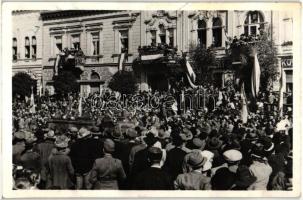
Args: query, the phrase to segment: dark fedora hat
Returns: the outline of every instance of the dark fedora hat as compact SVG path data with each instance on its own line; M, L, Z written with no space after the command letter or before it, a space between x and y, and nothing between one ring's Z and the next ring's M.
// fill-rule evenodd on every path
M207 141L207 148L211 150L219 149L221 147L222 143L223 142L216 137L213 137Z
M99 127L95 126L93 126L90 130L93 135L101 135L101 132Z
M147 133L145 137L143 138L144 142L148 145L146 146L151 146L157 142L157 138L155 137L153 133L149 132L150 133Z
M152 161L161 161L162 157L162 150L160 148L156 147L149 147L148 149L148 153L147 155L151 162Z

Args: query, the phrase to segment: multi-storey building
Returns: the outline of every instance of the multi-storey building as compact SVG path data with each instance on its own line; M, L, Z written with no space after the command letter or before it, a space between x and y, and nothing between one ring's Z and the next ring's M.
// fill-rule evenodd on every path
M84 71L81 76L81 92L86 94L98 91L107 84L113 74L118 71L118 60L122 52L127 52L125 66L126 70L131 70L133 61L138 57L138 47L148 45L160 43L176 47L179 54L189 51L192 44L213 48L218 60L218 65L213 67L213 77L223 85L225 79L229 74L225 72L228 66L224 66L224 62L220 62L220 58L224 58L228 38L238 37L242 34L249 35L258 35L261 29L268 31L271 38L278 47L279 62L286 74L287 90L292 90L292 17L290 12L274 11L195 11L155 11L87 10L71 10L67 11L14 12L14 32L13 47L14 63L13 70L26 70L30 63L35 62L37 78L39 81L39 75L43 73L43 88L52 91L52 80L56 56L62 49L67 48L81 49L84 54ZM153 84L151 80L163 81L160 70L153 74L143 68L137 77L139 90L148 90ZM34 38L36 38L36 56L33 60L33 51ZM33 17L21 23L20 16Z
M29 74L37 83L37 85L40 85L42 73L42 38L42 22L40 19L40 11L13 11L13 27L12 34L13 32L12 45L12 58L13 64L12 69L14 74L18 72L24 72Z

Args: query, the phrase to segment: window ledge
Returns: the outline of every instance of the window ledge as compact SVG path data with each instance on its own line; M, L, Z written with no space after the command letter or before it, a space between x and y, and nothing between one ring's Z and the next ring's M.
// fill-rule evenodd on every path
M112 58L117 57L118 57L122 54L120 53L118 54L112 54ZM127 56L130 57L128 56L133 56L133 54L132 53L128 53Z
M86 58L103 58L104 56L100 54L101 55L90 55L84 57Z
M212 47L213 50L225 50L225 47Z
M41 60L41 58L26 58L24 59L17 59L12 61L14 62L23 61L27 62L34 61Z

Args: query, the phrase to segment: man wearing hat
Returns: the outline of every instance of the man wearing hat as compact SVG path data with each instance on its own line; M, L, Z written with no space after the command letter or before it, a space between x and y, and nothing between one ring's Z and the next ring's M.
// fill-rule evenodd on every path
M249 170L247 166L243 165L240 165L237 170L236 175L236 179L232 188L232 190L247 190L248 187L256 181L256 177L253 176Z
M20 159L21 155L25 149L25 135L23 131L19 131L15 133L13 139L13 149L12 147L13 153L13 164L20 164Z
M67 138L61 137L57 137L55 143L56 151L54 151L52 155L49 157L48 162L50 179L47 185L50 187L58 187L61 189L69 189L73 188L73 183L71 178L74 174L74 169L70 158L66 155L65 151L68 146L68 140L65 139Z
M209 190L211 189L210 178L203 175L202 172L203 165L205 164L207 160L206 158L202 156L201 152L195 151L188 154L187 164L188 164L191 170L187 173L182 174L178 175L178 176L175 181L174 184L175 189L184 190Z
M32 170L32 171L36 173L40 173L41 167L41 159L39 153L35 152L33 149L37 139L33 134L28 138L27 138L25 147L25 151L20 158L21 165L26 169Z
M211 179L211 184L212 190L229 190L233 187L236 180L236 178L235 173L231 172L228 168L223 167L223 168L218 169Z
M236 173L239 163L242 159L242 153L239 151L235 149L231 149L224 152L223 153L223 158L225 159L226 163L221 166L222 167L227 167L231 172ZM217 167L217 169L220 168L220 167Z
M212 137L207 140L205 150L208 150L214 153L213 164L214 167L217 167L221 165L225 162L223 158L222 159L222 154L219 153L221 147L223 143L218 137Z
M73 126L72 126L68 128L68 134L71 140L70 139L70 144L73 144L77 139L78 132L78 128Z
M175 147L169 151L168 150L167 156L163 169L165 169L167 173L169 173L173 180L180 174L183 173L182 167L184 159L184 158L187 153L183 148L184 147L186 142L187 142L187 138L184 134L177 132L174 131L172 134L173 138L173 144Z
M89 189L91 186L89 182L89 172L91 169L96 158L101 157L101 150L102 146L98 147L96 142L92 137L92 136L91 132L87 129L83 127L79 130L78 134L78 138L75 143L72 144L70 154L69 154L71 158L72 162L73 165L75 169L76 179L76 189Z
M120 153L120 157L116 157L119 158L122 162L123 166L126 173L128 175L130 171L129 160L130 152L133 147L137 144L135 140L137 136L138 135L136 130L133 128L128 128L126 131L126 136L127 142L124 143L122 149L121 147L122 151Z
M252 149L251 153L252 163L249 167L250 172L251 170L252 175L256 177L258 179L248 188L251 190L267 190L267 184L268 186L270 176L272 172L272 168L271 167L268 163L267 158L265 157L263 149L260 147L255 145Z
M157 139L152 133L148 133L144 138L143 140L147 147L139 151L135 154L134 161L131 171L133 178L134 176L134 175L139 173L143 171L149 167L150 167L150 164L147 158L148 150L148 148L153 146L157 141Z
M132 186L132 189L139 190L172 190L173 188L173 183L169 176L165 171L161 169L161 165L160 164L162 157L162 151L160 148L154 147L149 147L147 151L147 156L148 160L150 163L150 167L144 170L136 176L134 182Z
M49 130L45 135L44 133L44 140L40 143L37 146L38 153L40 154L41 158L41 182L40 187L44 188L46 181L46 171L48 159L51 154L54 147L55 147L54 144L55 138L56 140L55 134L53 130Z
M123 182L125 180L126 176L122 165L121 160L113 158L112 154L115 150L115 143L110 139L105 139L103 146L104 156L105 157L96 159L93 165L90 175L89 180L93 187L92 186L93 189L112 190L119 189L119 183Z
M204 141L199 138L193 138L193 140L191 140L189 144L190 144L189 146L192 152L196 152L201 153L205 146L205 141ZM188 161L190 153L186 154L188 155L185 155L182 168L183 168L183 172L185 173L190 171L190 166L186 163L189 163L186 161Z

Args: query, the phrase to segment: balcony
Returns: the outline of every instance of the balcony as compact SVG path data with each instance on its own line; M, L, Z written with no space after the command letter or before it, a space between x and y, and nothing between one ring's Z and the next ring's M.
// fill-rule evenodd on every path
M85 56L85 64L91 64L102 63L102 61L103 55L93 55L91 56Z
M226 51L225 47L213 47L211 48L216 58L221 58L225 56L226 55Z
M280 53L285 54L292 54L293 44L293 42L291 41L286 41L288 42L283 42L281 45L281 50L282 52Z

